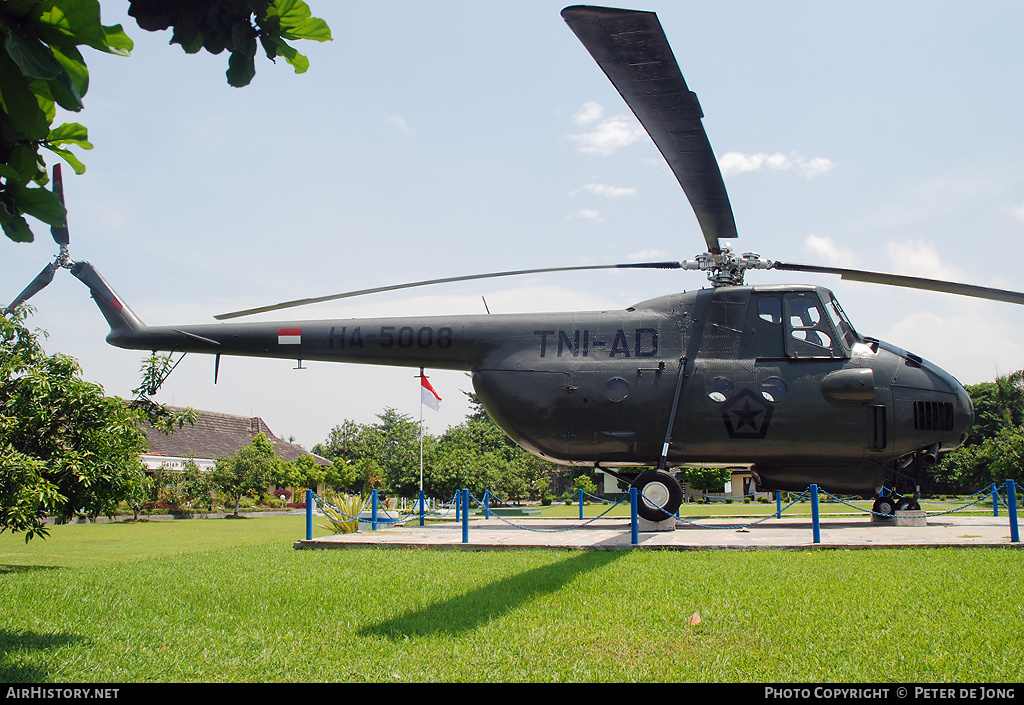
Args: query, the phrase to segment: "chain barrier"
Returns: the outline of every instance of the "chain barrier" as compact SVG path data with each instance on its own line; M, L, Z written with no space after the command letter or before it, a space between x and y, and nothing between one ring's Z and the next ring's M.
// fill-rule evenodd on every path
M559 533L584 528L602 519L619 506L630 503L629 494L615 501L580 491L556 504L570 504L583 496L591 501L610 505L595 517L574 524L556 528L541 528L514 522L497 512L493 516L512 528L541 533ZM387 508L378 508L377 524L398 524L420 516L433 518L449 519L454 512L456 520L461 516L464 522L468 516L472 502L476 502L478 512L485 507L485 503L474 495L469 495L469 507L459 507L461 492L457 492L449 502L438 504L444 510L440 512L433 509L428 511L414 510L403 516L392 517ZM740 530L782 517L783 513L798 503L807 499L811 491L810 487L794 497L792 492L788 504L762 517L748 522L724 525L709 524L675 515L675 522L698 528L713 529ZM941 516L966 510L991 498L1009 509L1008 496L1004 498L998 487L994 486L960 499L956 507L946 510L925 512L926 517ZM313 501L323 514L336 524L354 520L370 523L373 519L361 516L370 504L373 497L368 498L355 515L351 515L330 503L315 493L311 491ZM842 498L818 488L818 493L827 499L823 501L843 505L856 512L891 519L896 515L875 511L853 504L853 497ZM499 504L508 506L507 502L487 491L487 510L492 499ZM1024 488L1014 480L1008 480L1003 490L1008 492L1009 482L1024 496ZM648 500L641 491L637 493L637 501L647 501L648 506L658 506L656 502ZM927 500L933 504L942 504L952 500ZM418 499L413 506L420 504Z
M700 528L711 529L732 529L736 530L760 524L772 519L778 518L774 512L760 519L754 520L744 524L726 525L715 525L701 524L681 517L677 517L677 521ZM783 512L793 506L803 498L808 495L809 490L805 490L781 510Z
M504 523L515 528L542 533L557 533L577 529L591 524L599 519L604 518L610 511L623 502L621 498L598 516L578 524L570 526L550 529L544 529L515 524L499 514L493 515ZM482 504L475 496L469 495L478 502L478 506ZM596 498L604 502L608 501L601 498ZM505 504L499 497L498 501ZM489 496L494 497L494 495Z

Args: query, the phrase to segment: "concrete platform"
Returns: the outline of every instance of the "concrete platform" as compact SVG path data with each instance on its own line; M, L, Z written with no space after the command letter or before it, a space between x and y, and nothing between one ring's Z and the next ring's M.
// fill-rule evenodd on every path
M653 549L660 550L761 550L860 549L904 547L996 547L1019 548L1023 544L1011 542L1011 529L1008 517L961 517L949 515L928 516L926 526L898 526L893 522L872 522L870 515L859 517L821 518L819 543L815 543L811 518L756 519L744 518L677 520L675 530L639 533L637 545L632 544L631 524L628 519L604 519L591 521L519 518L513 519L470 519L467 543L463 543L462 523L448 522L420 527L415 519L407 525L370 532L333 535L295 542L294 549L334 549L374 547L404 549L506 550L514 549L603 550Z

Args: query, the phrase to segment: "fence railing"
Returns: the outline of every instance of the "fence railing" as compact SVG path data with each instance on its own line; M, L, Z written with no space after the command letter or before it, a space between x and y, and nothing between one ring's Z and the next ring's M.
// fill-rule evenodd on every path
M425 526L427 519L444 519L460 522L462 530L462 542L468 544L472 501L476 501L477 511L486 519L496 518L515 528L538 532L559 532L580 529L607 516L612 510L628 501L630 517L631 544L639 544L639 525L638 502L643 500L643 495L635 488L630 488L629 494L615 501L591 495L580 489L576 495L579 506L579 523L556 528L540 528L513 522L492 509L492 499L505 506L503 501L485 490L482 500L472 496L468 489L459 490L450 501L436 504L443 510L427 509L427 501L421 490L412 510L404 515L381 506L377 490L373 490L355 515L349 514L332 505L311 490L307 490L306 499L307 516L306 527L306 540L312 540L314 505L336 523L355 520L369 524L372 532L383 526L404 524L417 518L420 526ZM701 524L681 517L677 513L673 520L702 528L735 530L762 523L774 518L781 518L784 512L796 504L809 498L811 505L813 542L820 543L820 502L844 504L853 510L887 519L895 518L895 514L880 513L857 506L848 498L837 497L820 489L816 484L812 484L800 494L790 493L790 502L783 508L781 493L776 493L776 511L762 518L742 524ZM1011 542L1016 544L1020 541L1017 514L1017 492L1022 489L1013 479L1007 479L1001 489L995 482L990 488L962 499L957 506L933 512L922 512L927 516L935 516L962 511L986 501L991 496L993 516L998 517L1000 504L1007 510ZM584 518L584 503L586 498L607 504L608 508L595 517L588 519Z

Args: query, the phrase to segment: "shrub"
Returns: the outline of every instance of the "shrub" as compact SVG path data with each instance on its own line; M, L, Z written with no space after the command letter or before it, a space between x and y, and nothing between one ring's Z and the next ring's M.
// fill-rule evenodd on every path
M357 495L348 495L337 493L329 489L324 492L324 503L322 507L326 516L330 522L331 526L318 525L337 533L356 533L358 529L358 514L364 503L361 497Z

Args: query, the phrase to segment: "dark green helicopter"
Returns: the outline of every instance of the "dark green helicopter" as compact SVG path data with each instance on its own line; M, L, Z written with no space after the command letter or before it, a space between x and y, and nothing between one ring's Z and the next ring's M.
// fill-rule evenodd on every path
M534 454L555 463L596 468L641 490L640 514L653 522L669 517L682 501L682 488L669 469L689 464L749 464L760 489L802 491L813 483L830 492L876 497L875 510L884 513L917 506L917 491L903 495L922 468L966 440L974 419L970 398L955 378L922 358L881 341L859 335L828 288L803 285L744 286L744 273L751 268L837 274L847 279L939 291L1024 304L1024 293L883 273L771 261L749 252L738 256L721 242L738 234L720 170L702 124L703 113L695 94L689 91L655 13L573 5L561 15L608 76L660 149L689 199L706 240L707 251L688 261L548 268L480 274L417 282L288 302L216 316L225 319L359 295L448 282L537 273L614 268L688 269L706 272L712 287L643 301L624 310L544 314L464 315L216 324L151 327L144 324L89 263L69 259L67 227L52 229L61 252L11 304L13 308L47 285L58 268L67 268L88 286L111 330L106 341L121 348L214 354L262 357L330 361L469 371L483 407L513 440ZM54 190L63 189L55 169Z

